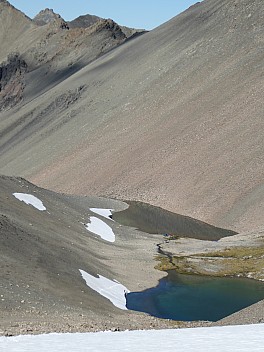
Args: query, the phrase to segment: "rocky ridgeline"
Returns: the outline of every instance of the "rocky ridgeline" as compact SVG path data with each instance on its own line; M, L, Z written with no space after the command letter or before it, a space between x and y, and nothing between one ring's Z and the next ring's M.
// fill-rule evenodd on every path
M0 51L0 111L6 110L13 107L22 101L27 101L27 94L39 95L43 85L39 85L40 81L48 83L62 80L96 59L108 51L118 46L134 35L138 30L122 27L110 19L103 19L97 16L87 15L81 16L70 22L65 21L62 17L51 9L47 8L39 12L32 20L14 8L7 0L0 0L0 13L1 33L0 38L3 42ZM26 82L35 87L25 91ZM35 72L27 81L25 75Z

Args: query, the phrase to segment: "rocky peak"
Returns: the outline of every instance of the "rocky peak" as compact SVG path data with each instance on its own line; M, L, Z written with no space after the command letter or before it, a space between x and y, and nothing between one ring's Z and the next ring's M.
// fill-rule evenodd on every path
M126 39L126 37L119 25L111 19L101 19L101 20L96 23L98 24L95 24L96 28L97 31L106 30L112 33L112 37L115 39Z
M36 15L33 20L36 25L42 26L50 23L57 22L61 28L66 29L68 29L68 25L60 15L55 13L53 9L52 9L47 8L43 10L39 12L40 13Z
M6 7L15 9L17 11L22 12L18 10L13 6L13 5L8 2L10 1L4 0L0 0L0 6L5 6Z
M21 14L25 18L31 22L32 20L25 14L23 12L19 10L10 3L9 1L5 0L0 0L0 6L1 12L2 14L2 10L8 9L9 11L11 8L11 14L13 9L13 13L17 13Z

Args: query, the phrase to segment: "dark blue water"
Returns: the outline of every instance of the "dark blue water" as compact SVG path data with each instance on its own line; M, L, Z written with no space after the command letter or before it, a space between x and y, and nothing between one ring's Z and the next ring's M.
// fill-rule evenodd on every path
M263 299L264 299L264 283L253 280L237 278L214 278L191 275L183 275L170 272L168 276L160 281L157 287L140 292L129 293L127 296L127 308L132 310L144 312L156 317L184 321L207 320L212 321L216 321Z

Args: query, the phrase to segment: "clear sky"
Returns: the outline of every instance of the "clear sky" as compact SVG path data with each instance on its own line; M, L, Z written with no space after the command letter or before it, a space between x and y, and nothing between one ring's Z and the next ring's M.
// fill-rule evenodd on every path
M65 20L71 20L81 15L90 14L105 18L110 18L117 22L118 24L136 28L152 29L156 27L170 19L186 9L199 0L9 0L10 3L30 17L34 17L40 10L47 8L52 8L55 12L60 14Z

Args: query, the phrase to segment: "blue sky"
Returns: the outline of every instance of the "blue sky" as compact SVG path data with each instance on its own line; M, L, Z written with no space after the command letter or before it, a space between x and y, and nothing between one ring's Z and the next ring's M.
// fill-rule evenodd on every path
M198 1L199 0L8 0L11 4L32 18L41 10L47 8L52 8L55 12L60 14L65 20L71 20L83 14L91 14L106 18L111 18L121 25L125 25L129 27L151 29L165 22Z

